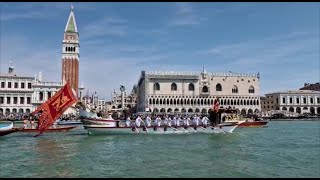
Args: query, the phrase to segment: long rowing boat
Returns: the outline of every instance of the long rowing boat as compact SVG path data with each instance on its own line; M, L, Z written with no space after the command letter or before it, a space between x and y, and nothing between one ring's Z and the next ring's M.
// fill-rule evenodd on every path
M69 126L67 127L51 127L45 130L47 132L65 132L70 130L78 126ZM36 129L30 128L26 128L24 129L20 129L19 132L39 132L39 130L35 128ZM17 129L19 128L15 128L13 129Z
M86 125L82 126L88 131L88 134L94 134L99 135L103 134L108 135L132 134L179 134L184 133L182 134L189 133L221 133L225 134L228 133L232 133L233 131L238 125L233 123L222 123L218 125L213 127L213 126L204 127L200 126L195 127L193 126L183 127L185 126L175 127L164 126L156 127L147 127L143 125L139 127L134 126L130 127L121 127L106 125Z

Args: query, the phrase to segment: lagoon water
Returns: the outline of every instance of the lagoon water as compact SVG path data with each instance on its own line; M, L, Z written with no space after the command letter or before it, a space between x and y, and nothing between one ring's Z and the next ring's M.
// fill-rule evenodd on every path
M46 133L42 136L34 138L34 134L14 133L0 138L0 177L109 177L158 177L259 177L264 178L293 177L320 177L320 121L271 121L266 128L238 128L231 134L182 134L160 135L125 135L99 136L87 135L86 131L80 126L68 132L58 133Z

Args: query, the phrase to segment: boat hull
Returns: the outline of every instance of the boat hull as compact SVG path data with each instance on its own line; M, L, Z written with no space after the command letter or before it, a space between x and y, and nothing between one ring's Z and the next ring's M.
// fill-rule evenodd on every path
M238 127L267 127L268 121L254 121L250 122L244 122L239 124Z
M59 125L79 125L84 123L80 121L79 121L60 121L56 124Z
M136 134L176 134L197 133L216 133L216 134L220 133L224 134L228 133L232 133L233 131L237 126L238 125L230 125L218 126L214 127L210 126L204 128L201 126L199 126L195 129L194 127L190 126L186 128L184 127L176 127L178 128L170 127L166 127L168 128L162 127L164 126L158 128L150 127L145 128L143 127L136 128L130 127L108 127L101 125L84 125L84 127L88 132L89 134L100 135L115 135Z
M0 131L0 136L4 136L15 132L19 131L19 129L8 129L10 130Z
M109 119L83 119L80 121L84 124L82 125L102 125L110 127L114 127L117 126L117 122L118 122L117 120Z
M6 126L0 127L0 132L5 131L11 130L13 127L13 123L10 123L10 124Z
M76 126L71 126L69 127L63 127L49 128L44 131L46 132L66 132L72 129L78 127ZM39 130L38 129L34 129L28 128L26 129L20 129L19 132L39 132Z

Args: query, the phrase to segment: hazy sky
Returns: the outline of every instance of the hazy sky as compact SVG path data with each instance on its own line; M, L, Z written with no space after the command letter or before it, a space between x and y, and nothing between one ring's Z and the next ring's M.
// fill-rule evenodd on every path
M125 85L127 90L131 91L133 85L137 83L141 70L154 71L187 71L200 72L204 64L209 72L222 72L261 73L261 95L281 90L297 89L303 86L304 82L314 83L319 81L319 21L319 3L181 3L92 3L84 2L82 3L73 3L76 20L80 36L80 81L92 92L96 90L101 98L109 98L114 89L119 90L120 85ZM42 70L44 81L61 81L61 58L63 34L70 11L71 3L0 3L1 9L1 73L6 72L11 58L18 74L32 76Z

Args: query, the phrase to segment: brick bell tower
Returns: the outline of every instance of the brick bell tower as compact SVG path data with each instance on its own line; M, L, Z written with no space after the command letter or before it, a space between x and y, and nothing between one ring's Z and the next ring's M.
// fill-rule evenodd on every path
M65 28L63 41L62 42L62 83L64 84L68 81L69 81L72 88L76 91L77 95L78 97L79 95L79 90L78 92L79 84L79 56L80 58L79 51L80 46L79 43L79 34L77 28L76 22L73 9L73 6L71 6L71 11Z

